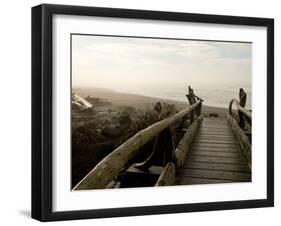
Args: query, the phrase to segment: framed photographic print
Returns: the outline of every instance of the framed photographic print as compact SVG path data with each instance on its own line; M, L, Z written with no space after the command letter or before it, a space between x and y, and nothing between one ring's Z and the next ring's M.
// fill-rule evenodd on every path
M152 11L43 4L32 8L32 217L41 221L63 220L187 212L274 206L274 19Z

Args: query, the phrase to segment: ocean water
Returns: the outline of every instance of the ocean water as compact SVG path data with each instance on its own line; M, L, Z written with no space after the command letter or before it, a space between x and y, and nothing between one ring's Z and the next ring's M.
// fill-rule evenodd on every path
M217 107L228 108L230 100L234 98L239 100L239 89L242 87L247 94L246 108L251 109L251 103L252 97L251 86L243 84L238 85L233 85L221 84L219 85L215 84L210 85L197 85L192 87L196 95L204 100L204 105L212 106ZM168 99L180 101L187 101L186 95L188 91L188 86L182 86L181 84L177 85L173 85L169 85L161 86L149 86L149 85L142 87L130 87L125 90L116 90L116 91L129 93L160 98L163 99Z
M230 100L234 98L238 100L239 100L239 88L235 89L219 88L221 89L215 88L199 88L196 90L194 90L195 94L199 97L204 100L205 105L218 107L227 108L229 105ZM157 97L170 99L182 101L186 101L187 100L186 95L185 97L186 92L175 91L173 92L168 92L158 93ZM246 105L247 108L251 109L251 92L244 90L247 94L247 98Z

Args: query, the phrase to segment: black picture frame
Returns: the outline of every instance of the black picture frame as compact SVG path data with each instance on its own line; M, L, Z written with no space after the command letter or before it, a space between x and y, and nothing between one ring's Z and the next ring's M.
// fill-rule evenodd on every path
M76 219L115 217L140 215L161 214L202 211L236 209L266 207L274 206L274 20L266 18L240 17L234 16L211 15L155 11L126 9L72 6L43 4L32 8L32 218L42 221L71 220ZM154 206L150 206L123 208L117 208L73 211L53 212L52 207L52 114L53 107L52 80L52 19L55 14L105 17L118 18L157 20L220 24L254 26L261 26L267 28L267 199L216 202L189 204L177 204Z

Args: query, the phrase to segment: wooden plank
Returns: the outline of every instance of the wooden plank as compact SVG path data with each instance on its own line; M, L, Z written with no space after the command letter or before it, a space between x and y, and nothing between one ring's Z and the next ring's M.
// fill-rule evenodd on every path
M209 147L224 148L227 150L228 148L232 148L235 147L239 149L239 145L237 144L221 144L211 143L201 142L203 143L197 142L195 142L193 143L194 147L202 147L200 146Z
M210 156L187 156L187 159L190 161L210 162L217 163L224 163L241 164L247 164L247 162L245 158L228 158L224 157Z
M212 125L217 126L215 125L224 126L228 126L227 122L209 122L205 121L204 125Z
M228 134L233 134L232 130L228 128L229 129L218 129L208 128L204 127L206 128L200 128L199 132L202 133L200 132L205 133L209 133L207 132L212 133L224 133L230 135Z
M211 136L226 137L234 137L234 136L233 132L219 132L213 131L209 132L205 132L198 130L198 134L200 135Z
M206 123L225 123L225 118L217 119L211 119L205 118L204 121L205 119Z
M200 128L199 132L206 133L204 132L208 133L206 132L215 133L220 133L233 134L232 130L230 128L222 129L218 129L207 127L203 128Z
M237 140L235 139L233 138L235 137L230 138L232 137L226 138L213 138L203 137L199 135L200 136L196 137L196 140L201 141L211 142L215 141L222 142L229 141L233 141L238 144Z
M238 142L233 139L233 140L213 139L198 139L196 136L196 140L195 138L194 143L201 143L216 144L228 144L239 145Z
M221 120L209 120L205 118L204 121L205 119L206 124L212 123L213 124L226 124L225 118Z
M201 136L200 135L198 136L196 136L196 140L201 141L199 140L210 141L221 141L230 143L230 142L234 143L238 143L237 140L232 137L227 138L227 137L222 138L218 137L212 137L214 138Z
M222 128L229 128L229 125L227 123L223 124L211 124L203 123L205 124L201 126L203 127L207 127Z
M231 157L243 157L242 153L236 152L225 152L209 151L202 151L198 150L194 151L195 150L191 151L190 150L190 155L199 155L210 156L214 156Z
M181 169L177 172L179 172L179 177L184 176L196 177L214 179L232 180L237 181L251 181L251 175L250 173L238 172L234 172L219 170L215 170L189 169Z
M229 125L225 124L226 125L221 125L215 124L217 125L213 124L215 125L209 124L204 123L201 127L202 128L207 127L205 128L210 128L210 127L214 128L218 128L227 129L229 128Z
M233 135L223 135L207 134L197 133L199 134L195 137L199 139L201 138L204 139L220 139L229 140L227 139L232 140L236 140Z
M191 153L190 152L189 157L211 157L224 158L228 158L235 159L241 162L245 162L243 161L246 160L244 156L239 155L235 156L231 156L217 155L209 155L201 154Z
M213 131L216 132L214 131L223 132L228 132L232 134L233 134L232 130L229 128L225 128L223 129L219 128L215 129L210 126L211 127L200 127L199 131L203 131L202 132L204 131L211 130L211 132Z
M227 127L230 126L226 123L228 122L220 123L209 123L205 122L203 126L213 126L217 127L215 126L222 127Z
M177 179L175 183L175 184L180 185L190 185L203 184L207 184L224 183L232 183L235 181L227 180L211 179L203 178L187 177L182 177L178 179Z
M208 126L221 127L227 127L230 126L226 123L220 124L222 123L213 123L215 124L211 123L204 123L203 127L204 126Z
M235 151L239 152L241 150L236 146L231 146L227 147L223 146L211 146L205 143L196 143L196 145L194 144L191 148L191 149L198 150L205 150L207 149L211 151L213 150L216 151Z
M211 125L205 124L200 128L204 129L206 128L219 129L229 129L229 126L227 125Z
M245 164L244 165L238 164L234 164L218 163L206 162L202 162L188 161L184 164L183 168L190 169L201 169L220 170L228 171L245 172L250 172L250 171L249 167Z
M234 147L230 149L219 148L213 147L193 147L195 146L191 147L190 151L202 151L217 152L235 153L241 153L241 151L235 147Z
M233 134L232 130L230 129L223 129L225 130L219 129L215 130L211 128L199 128L201 129L197 132L202 133L207 133L222 134L226 134L228 135Z
M207 116L204 120L207 122L225 122L225 118L207 118Z
M229 136L233 137L234 136L232 132L224 132L210 131L200 131L199 129L198 134L203 135L207 135L222 136Z
M216 133L206 133L198 132L198 137L195 138L199 138L214 139L220 139L220 140L224 139L228 140L227 139L235 140L237 141L237 140L234 135L229 133L230 134Z
M211 119L205 118L204 121L205 119L206 123L225 123L225 121L226 123L225 118L215 119Z
M201 134L207 134L218 135L222 135L233 136L233 132L231 131L215 131L207 130L209 131L205 130L198 130L198 133Z
M225 123L226 122L225 119L226 118L214 119L213 120L211 119L205 118L204 121L205 119L206 123Z
M229 125L211 125L205 124L201 126L201 129L207 128L218 129L230 129Z

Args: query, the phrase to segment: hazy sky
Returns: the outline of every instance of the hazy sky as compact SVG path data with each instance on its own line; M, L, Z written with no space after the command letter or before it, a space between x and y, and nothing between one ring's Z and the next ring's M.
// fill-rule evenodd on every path
M251 81L251 44L247 43L234 43L202 41L153 39L137 38L111 37L72 35L72 76L73 87L96 87L107 88L123 92L133 92L134 89L141 89L147 87L175 87L179 87L185 84L191 84L195 89L196 86L207 87L220 87L225 85L250 87Z

